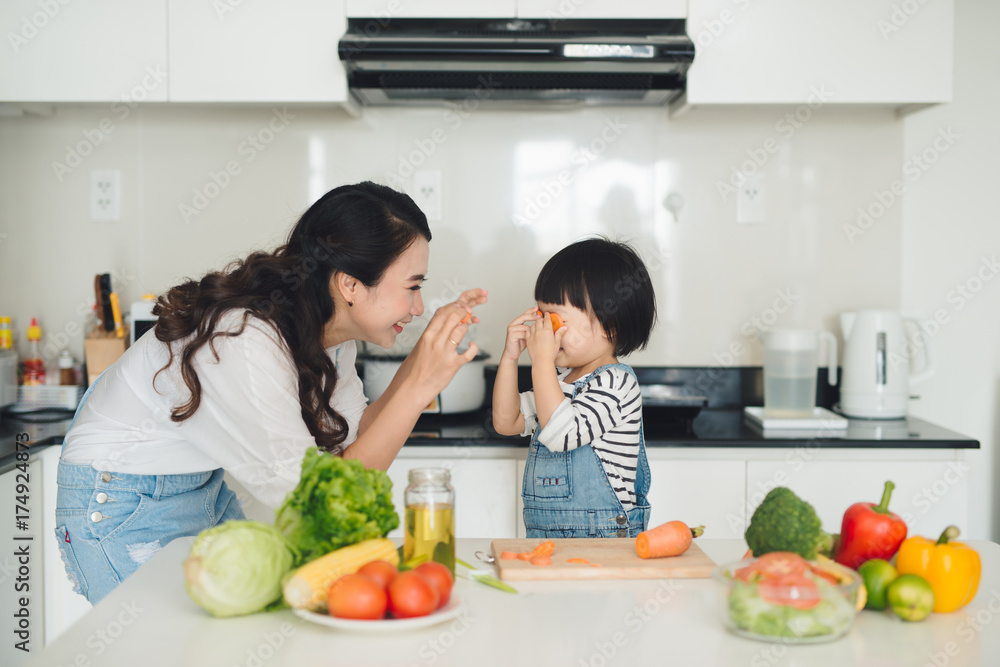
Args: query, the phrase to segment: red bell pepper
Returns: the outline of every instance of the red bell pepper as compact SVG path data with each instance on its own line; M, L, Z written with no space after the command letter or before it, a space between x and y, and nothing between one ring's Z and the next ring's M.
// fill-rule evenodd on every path
M851 505L844 514L835 561L843 565L856 569L863 563L874 558L889 560L895 555L907 534L907 524L896 514L888 510L889 499L894 488L893 482L887 480L880 504L862 502Z

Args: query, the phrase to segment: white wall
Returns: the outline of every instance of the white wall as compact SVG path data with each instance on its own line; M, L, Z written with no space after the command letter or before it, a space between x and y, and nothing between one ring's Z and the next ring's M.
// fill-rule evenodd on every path
M1000 136L996 121L1000 100L1000 51L994 30L1000 23L1000 4L983 0L957 0L955 30L955 84L953 102L905 118L903 160L924 159L927 169L918 168L920 179L905 178L909 187L903 198L902 257L902 306L932 315L937 310L944 323L931 341L937 354L937 373L933 378L912 388L922 398L910 404L912 413L981 440L983 450L969 454L971 483L970 502L971 525L961 527L970 537L1000 539L1000 492L995 483L1000 465L995 449L1000 438L1000 280L1000 226L997 215L997 160L1000 155ZM936 138L951 130L955 142L944 152L945 141Z
M48 339L82 353L80 324L93 301L93 273L114 271L125 303L211 269L252 249L276 245L308 204L334 185L370 178L407 187L412 164L443 171L444 217L432 223L431 270L424 298L431 305L454 297L454 287L483 286L492 292L475 337L494 356L501 351L506 323L531 304L536 272L551 253L584 234L598 232L630 238L648 259L658 291L661 320L649 350L633 357L634 363L683 365L760 364L761 355L751 334L755 317L777 326L832 326L837 312L863 306L898 306L900 291L900 210L894 206L860 243L843 232L857 208L897 172L903 128L888 110L703 109L669 121L663 108L516 113L474 111L466 116L441 110L369 110L360 121L333 109L295 109L293 118L278 120L270 108L173 106L139 107L120 120L121 107L60 107L53 118L0 118L0 310L15 317L19 338L31 316L37 315ZM768 222L754 226L737 226L735 196L721 188L739 168L765 174ZM88 221L89 171L109 168L123 171L122 220L116 224ZM281 129L260 152L245 142L273 122ZM661 204L671 191L686 200L677 222ZM232 160L241 171L219 190L211 180ZM96 146L67 174L58 165L76 165L71 153ZM107 117L114 130L96 141L101 123ZM795 128L784 116L797 111L803 121ZM743 354L728 356L733 345L743 346ZM194 190L215 196L199 201Z

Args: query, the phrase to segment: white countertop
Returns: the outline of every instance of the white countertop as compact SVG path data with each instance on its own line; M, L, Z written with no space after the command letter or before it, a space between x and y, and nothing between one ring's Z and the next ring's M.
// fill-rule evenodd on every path
M460 578L453 593L465 602L465 613L449 622L423 629L393 634L351 634L302 621L289 611L227 619L213 619L189 599L184 587L181 564L194 538L183 538L169 544L28 665L35 667L150 665L197 667L425 666L500 667L589 667L654 665L691 666L719 665L841 667L848 665L918 667L926 664L951 667L1000 664L1000 544L970 540L982 556L984 573L977 598L962 610L909 625L888 613L862 612L846 637L828 643L805 646L763 643L731 635L723 629L715 584L709 580L647 580L513 583L520 593L515 596ZM704 551L719 563L739 559L746 547L741 540L698 540ZM475 550L489 550L489 539L458 539L458 556L475 565Z

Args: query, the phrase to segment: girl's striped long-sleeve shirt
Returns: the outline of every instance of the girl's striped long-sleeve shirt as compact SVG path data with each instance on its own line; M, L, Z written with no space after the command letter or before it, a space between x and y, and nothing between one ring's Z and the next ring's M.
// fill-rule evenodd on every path
M639 385L635 377L619 367L611 367L593 376L584 388L574 398L573 385L562 382L572 369L559 369L558 378L565 397L538 436L538 442L553 452L566 452L590 444L600 461L611 485L626 512L635 505L635 482L640 440L642 402ZM531 435L538 425L537 413L533 391L520 393L521 412L525 423L524 435Z

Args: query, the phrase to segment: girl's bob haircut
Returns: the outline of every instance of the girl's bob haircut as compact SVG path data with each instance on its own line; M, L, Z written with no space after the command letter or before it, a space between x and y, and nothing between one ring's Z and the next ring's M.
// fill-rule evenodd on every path
M639 255L628 245L602 237L578 241L561 250L547 261L537 279L534 294L535 301L553 304L569 304L596 317L613 346L615 356L620 357L646 347L656 318L656 304L654 290L647 270Z

